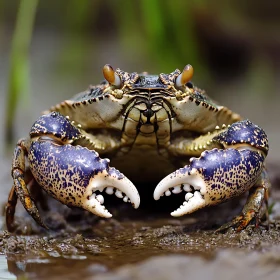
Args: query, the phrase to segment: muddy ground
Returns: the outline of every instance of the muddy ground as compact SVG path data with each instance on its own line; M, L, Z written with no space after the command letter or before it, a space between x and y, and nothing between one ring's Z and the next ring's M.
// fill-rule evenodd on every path
M266 223L257 228L250 226L245 230L238 233L231 229L224 233L216 233L214 230L240 212L244 200L240 199L215 207L206 209L179 219L171 218L168 213L180 203L180 199L176 198L157 202L150 200L142 201L141 208L136 211L129 205L120 204L117 199L113 200L110 208L115 218L106 220L97 218L89 213L76 209L70 209L54 201L48 202L51 207L50 211L41 213L51 230L47 231L36 226L19 204L16 218L17 230L15 234L11 234L4 230L0 232L0 279L152 279L179 279L195 277L199 279L236 279L237 277L249 279L279 279L280 275L280 175L276 164L270 164L269 169L273 185L270 202L270 217L269 230ZM148 192L146 197L153 197Z

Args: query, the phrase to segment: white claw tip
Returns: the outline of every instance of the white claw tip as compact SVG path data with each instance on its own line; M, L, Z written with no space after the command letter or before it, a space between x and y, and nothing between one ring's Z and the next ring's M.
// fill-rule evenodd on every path
M123 198L123 202L131 202L134 208L138 208L140 203L140 197L137 190L130 180L125 177L120 176L124 176L116 170L110 167L109 172L105 170L99 173L92 178L82 198L81 203L82 207L87 210L98 216L106 218L112 217L108 210L102 205L104 203L104 199L103 195L94 193L97 191L102 192L104 189L106 193L110 195L114 193L119 198Z
M192 169L191 174L178 172L178 170L167 176L158 184L154 192L154 199L157 200L164 194L168 196L172 194L177 194L183 191L186 192L185 196L185 200L179 208L171 213L172 216L177 217L187 214L191 213L205 206L206 206L207 202L205 198L206 192L206 185L203 179L196 169ZM170 191L172 188L172 193Z

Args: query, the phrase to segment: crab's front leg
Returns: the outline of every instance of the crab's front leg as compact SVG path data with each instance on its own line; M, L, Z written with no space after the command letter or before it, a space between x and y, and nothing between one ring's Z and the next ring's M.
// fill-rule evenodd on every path
M249 194L246 203L243 208L240 215L236 216L233 220L223 225L215 231L219 232L223 231L231 227L235 227L239 231L247 227L247 226L254 218L256 226L260 223L262 213L261 209L264 202L265 203L266 211L265 213L267 221L269 217L268 214L268 198L269 194L270 182L268 178L266 170L264 169L257 183L249 190Z
M171 187L173 193L178 193L183 190L186 192L185 201L181 207L170 214L173 216L180 216L191 213L203 207L218 204L232 198L240 195L250 189L251 191L249 198L243 210L243 214L239 218L238 222L231 224L240 229L246 227L253 217L258 214L269 184L264 169L264 161L268 151L267 137L263 130L249 121L246 120L235 123L228 127L224 128L220 131L213 133L214 137L207 143L213 146L219 147L211 150L206 150L202 152L199 158L191 158L189 165L177 170L166 177L159 183L154 192L154 197L157 201L164 194L169 195ZM253 212L253 216L248 214ZM188 150L189 146L184 148Z
M14 154L12 165L12 170L13 186L10 191L8 201L6 205L6 224L9 231L14 231L14 217L15 209L17 202L18 197L24 207L37 223L43 227L48 228L43 222L40 217L39 212L31 196L29 191L29 187L33 184L34 180L27 175L25 169L25 156L27 156L30 143L30 141L26 139L19 140L15 149Z
M116 196L124 199L124 201L130 201L136 209L140 203L140 198L137 190L130 180L128 179L116 169L109 166L109 160L100 158L97 152L75 144L81 136L79 129L72 124L67 118L56 112L52 112L39 118L31 129L30 136L31 140L26 153L29 163L29 167L35 179L44 190L65 205L83 208L99 216L108 218L112 216L107 209L103 206L104 198L99 192L106 190L107 195L115 192ZM23 180L18 176L13 176L15 183L19 182L15 189L18 196L27 188ZM29 206L25 208L38 223L39 214L34 215ZM23 153L19 161L24 162L24 157ZM18 161L19 156L16 156L14 161Z

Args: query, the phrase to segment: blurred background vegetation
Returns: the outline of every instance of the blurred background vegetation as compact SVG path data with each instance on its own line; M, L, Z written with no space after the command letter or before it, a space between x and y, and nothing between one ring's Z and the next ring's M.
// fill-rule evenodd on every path
M177 68L181 69L188 63L193 64L195 71L194 82L206 90L215 99L264 127L270 136L272 147L278 151L279 135L279 105L280 35L280 2L276 0L267 1L253 0L244 1L202 0L185 1L179 0L68 0L53 1L32 0L0 0L0 50L1 62L0 66L1 152L10 153L7 145L14 145L17 138L27 135L29 128L41 111L87 88L88 85L98 83L102 78L101 70L104 64L109 63L115 68L119 67L126 71L146 71L153 73L170 72Z

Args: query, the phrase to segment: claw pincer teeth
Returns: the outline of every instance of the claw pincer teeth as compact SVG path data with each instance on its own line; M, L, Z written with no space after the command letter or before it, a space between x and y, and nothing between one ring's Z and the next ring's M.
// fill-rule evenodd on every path
M183 192L186 192L185 196L185 200L181 206L178 209L171 213L172 216L181 216L185 214L190 213L203 207L206 205L204 197L206 188L205 184L202 178L197 169L193 168L189 166L185 166L184 168L179 169L166 177L158 184L154 192L154 199L157 200L164 194L167 196L171 195L171 193L176 194Z
M93 177L91 179L81 200L81 206L87 210L101 217L108 218L112 216L106 208L102 205L104 202L104 198L101 194L104 190L107 194L111 195L115 193L116 197L123 198L123 202L130 202L133 204L134 208L138 208L140 202L140 198L137 190L131 182L117 170L113 168L109 168L108 170L104 170Z
M125 202L131 202L134 208L138 208L140 203L140 198L138 192L133 183L117 170L115 168L109 167L108 169L101 172L97 174L90 179L89 184L86 189L87 189L81 201L81 206L87 210L101 217L108 218L112 216L106 208L102 205L104 202L104 197L100 193L105 190L105 193L109 195L115 194L115 196L121 199Z
M214 205L243 193L256 183L262 171L264 159L264 156L259 151L248 149L238 150L231 148L224 150L214 149L206 153L198 159L193 159L190 164L172 173L164 178L157 186L154 192L154 199L158 200L163 194L168 195L175 194L185 190L186 194L184 203L178 209L171 213L172 216L180 216L191 213L199 209L209 205Z

